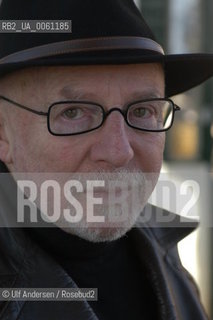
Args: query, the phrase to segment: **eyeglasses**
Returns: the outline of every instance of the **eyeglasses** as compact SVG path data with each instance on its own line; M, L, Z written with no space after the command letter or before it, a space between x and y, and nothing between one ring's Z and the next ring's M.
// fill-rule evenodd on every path
M47 112L37 111L20 104L6 97L0 95L0 98L18 107L38 115L45 116L47 117L47 126L50 133L57 136L66 136L86 133L97 129L102 126L108 116L115 111L119 112L124 118L128 126L134 129L149 132L160 132L167 131L173 125L175 111L180 110L180 107L175 104L171 99L163 98L158 98L135 101L126 105L123 110L118 108L113 108L107 111L99 104L88 101L62 101L56 102L50 105Z

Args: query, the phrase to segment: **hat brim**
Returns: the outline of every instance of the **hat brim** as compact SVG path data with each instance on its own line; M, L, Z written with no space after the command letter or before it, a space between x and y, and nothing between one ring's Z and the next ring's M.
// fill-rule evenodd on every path
M165 59L166 88L167 96L172 96L186 91L202 83L208 79L213 76L213 54L177 54L173 55L165 55L164 59Z
M163 64L165 72L166 92L166 96L169 97L181 93L194 87L202 83L213 75L213 54L175 54L167 55L157 54L153 52L145 53L145 50L122 49L118 50L112 50L110 51L106 50L95 52L87 52L67 54L60 54L56 56L49 56L42 58L31 59L20 62L10 63L0 63L0 75L4 75L11 72L24 68L36 66L45 66L90 65L117 64L159 63Z

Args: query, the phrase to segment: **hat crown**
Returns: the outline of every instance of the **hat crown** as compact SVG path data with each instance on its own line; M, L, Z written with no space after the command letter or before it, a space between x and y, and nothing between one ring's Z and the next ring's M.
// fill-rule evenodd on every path
M133 0L62 0L57 0L53 1L47 0L33 0L29 1L25 0L3 0L0 9L0 20L72 20L72 33L24 33L20 34L14 33L0 33L0 40L1 44L0 51L0 58L14 52L23 50L32 47L44 44L75 39L122 36L133 36L149 38L155 40L155 37L140 13Z

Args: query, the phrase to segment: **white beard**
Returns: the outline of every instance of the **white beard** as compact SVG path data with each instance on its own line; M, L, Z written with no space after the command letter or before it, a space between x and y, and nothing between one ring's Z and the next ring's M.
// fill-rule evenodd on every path
M117 204L107 201L98 208L95 212L95 216L101 216L105 217L105 222L88 222L85 216L78 222L74 224L66 221L63 215L61 215L59 220L55 224L66 232L92 242L100 242L116 240L128 232L135 224L146 204L156 184L158 178L158 174L147 174L140 171L131 172L126 170L117 170L112 173L102 172L92 174L92 180L102 180L107 181L112 180L118 183L123 183L123 184L127 190L127 185L131 187L127 195L121 198ZM78 181L82 181L81 177Z

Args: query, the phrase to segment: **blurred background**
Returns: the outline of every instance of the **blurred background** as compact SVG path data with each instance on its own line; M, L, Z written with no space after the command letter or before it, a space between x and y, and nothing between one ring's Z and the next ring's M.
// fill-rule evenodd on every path
M213 78L204 84L183 94L172 98L183 110L176 113L174 126L167 134L167 140L165 152L165 159L162 171L166 173L178 185L182 187L186 181L190 182L194 198L192 199L194 203L192 210L200 217L200 227L188 237L179 243L179 251L183 265L191 272L199 287L201 295L201 299L210 318L213 319L213 277L212 273L213 265L213 219L212 214L213 196L212 198L213 180L212 170L213 162L213 150L212 146L213 134ZM198 52L209 53L213 53L213 0L134 0L154 32L158 41L164 48L167 53L193 53ZM178 205L172 202L169 193L164 198L164 202L159 205L181 214L178 210ZM160 199L151 199L151 202L159 204ZM198 193L194 194L198 186ZM189 209L184 206L185 212Z

